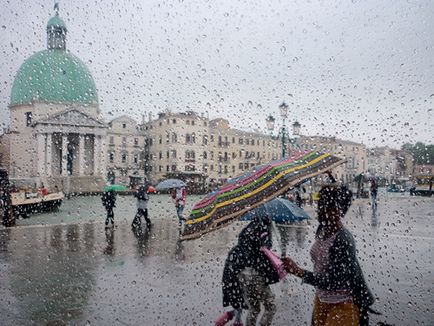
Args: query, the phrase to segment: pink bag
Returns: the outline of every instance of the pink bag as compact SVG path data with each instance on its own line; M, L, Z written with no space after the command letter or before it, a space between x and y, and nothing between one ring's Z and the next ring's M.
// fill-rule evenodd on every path
M261 247L261 251L268 257L271 263L276 270L278 274L280 280L284 279L286 277L287 273L284 268L283 263L279 257L272 251L269 248L265 247Z

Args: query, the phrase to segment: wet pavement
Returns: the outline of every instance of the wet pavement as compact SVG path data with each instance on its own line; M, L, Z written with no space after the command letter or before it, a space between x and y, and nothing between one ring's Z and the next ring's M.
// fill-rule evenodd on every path
M133 232L130 227L135 207L133 197L120 197L116 211L116 228L105 230L103 222L103 212L99 198L91 197L76 198L66 201L59 212L34 216L26 220L20 220L17 227L0 230L0 313L2 325L212 325L212 321L222 312L220 279L226 254L236 240L237 233L245 224L238 222L197 240L179 243L178 238L178 226L174 216L173 205L167 195L151 196L150 216L153 220L153 228L149 231ZM434 233L434 198L398 196L381 196L376 218L372 216L367 200L355 202L344 222L355 236L360 260L368 282L378 301L374 307L384 315L373 318L374 322L381 321L394 325L434 325L434 265L433 261ZM276 295L277 309L274 325L309 325L314 289L289 276L285 282L272 286ZM311 269L309 254L316 224L313 220L309 227L288 227L284 229L288 236L287 253L297 262ZM275 251L281 251L279 238L274 238ZM190 205L198 198L190 196ZM313 216L313 208L306 209Z

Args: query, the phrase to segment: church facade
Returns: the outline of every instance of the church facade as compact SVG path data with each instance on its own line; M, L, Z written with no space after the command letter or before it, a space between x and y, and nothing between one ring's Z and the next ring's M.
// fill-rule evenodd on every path
M84 63L66 49L67 27L57 12L47 23L47 49L36 53L26 60L19 69L13 83L9 107L10 115L10 126L8 132L2 136L3 145L8 153L5 160L11 178L33 178L36 184L61 187L65 192L99 190L106 176L107 131L108 126L101 120L96 87L90 72Z

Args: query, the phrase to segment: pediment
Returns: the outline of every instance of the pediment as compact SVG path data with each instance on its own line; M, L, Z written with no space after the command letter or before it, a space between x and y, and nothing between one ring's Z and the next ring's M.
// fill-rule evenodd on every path
M100 121L91 117L80 111L75 109L70 109L65 111L55 114L43 120L37 121L36 124L42 124L57 125L70 126L97 127L104 128L107 126Z

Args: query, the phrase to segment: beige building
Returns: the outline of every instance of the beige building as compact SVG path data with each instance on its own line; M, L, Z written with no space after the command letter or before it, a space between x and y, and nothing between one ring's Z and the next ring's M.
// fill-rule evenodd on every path
M143 154L144 156L144 137L143 133L140 129L138 123L133 119L125 115L112 119L108 124L107 139L107 170L114 173L116 179L116 183L133 186L143 181L144 173Z
M204 185L206 183L220 183L237 176L257 165L278 158L281 152L278 141L273 140L270 136L258 133L246 132L230 128L228 120L222 119L215 119L210 121L207 117L199 115L191 111L183 113L175 113L167 112L159 114L157 119L149 121L142 126L146 139L145 144L145 170L150 180L156 182L167 177L182 177Z
M220 183L237 176L257 166L281 157L281 151L280 141L262 133L248 132L230 128L228 120L221 118L210 120L209 137L209 151L208 153L209 159L205 162L210 181Z
M408 178L412 176L414 167L413 158L410 153L402 150L398 150L387 147L377 147L368 150L368 168L369 174L375 176L383 178L389 182L391 182L396 179L403 178Z
M209 122L208 118L199 115L191 111L183 113L176 113L166 112L158 114L158 118L144 123L141 128L145 135L145 171L148 177L151 181L155 182L170 176L177 176L182 175L187 176L194 181L203 183L206 178L206 172L204 169L204 163L208 161L207 153L209 133Z
M295 144L291 147L294 149L324 151L340 157L346 159L346 163L334 169L333 173L336 179L341 181L344 183L351 183L357 175L366 172L368 167L367 150L365 145L358 143L333 137L315 136L309 136L301 135L296 140Z

